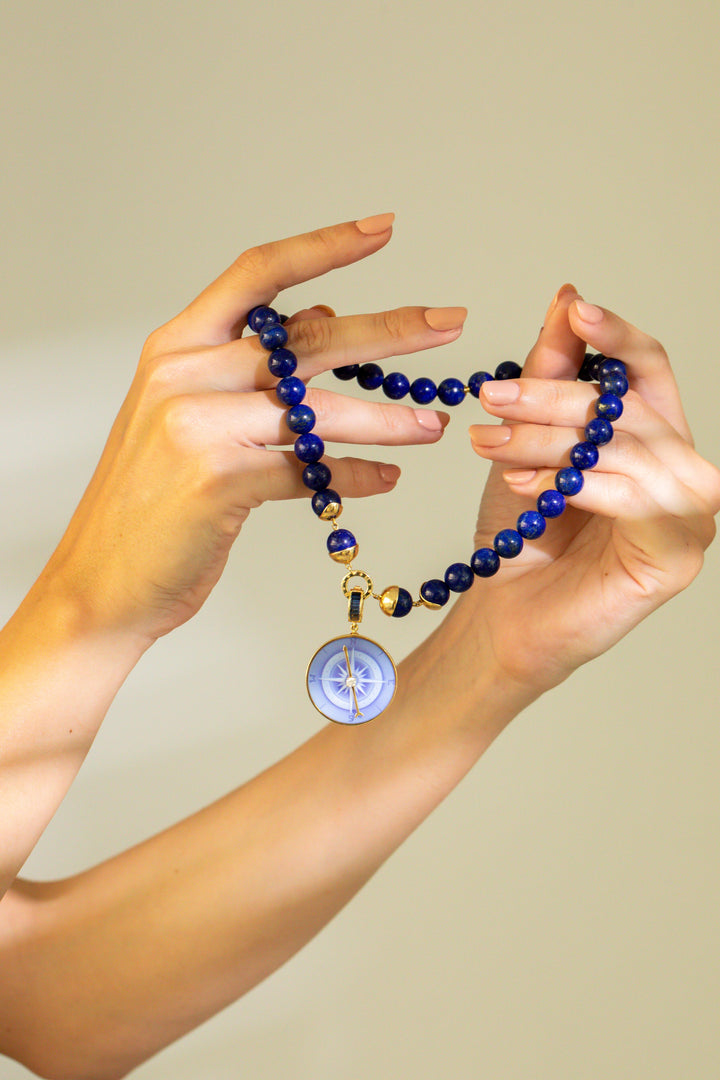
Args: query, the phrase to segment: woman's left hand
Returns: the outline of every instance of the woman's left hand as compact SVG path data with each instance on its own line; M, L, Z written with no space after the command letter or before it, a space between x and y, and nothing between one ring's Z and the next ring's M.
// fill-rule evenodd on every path
M702 566L703 553L715 535L714 515L720 510L720 471L696 452L669 361L662 345L611 312L583 303L572 286L564 286L556 297L519 380L484 383L480 401L488 412L503 419L503 426L475 425L470 430L474 450L494 463L480 506L474 547L491 546L499 529L515 526L519 513L534 508L539 493L554 487L555 471L568 465L570 448L584 439L584 426L593 417L598 385L574 381L586 347L626 363L630 387L611 442L599 448L599 464L583 473L584 485L559 518L549 521L541 539L527 541L516 560L502 559L499 572L462 596L463 603L476 605L488 647L503 673L524 687L532 697L565 679L573 669L609 648L644 617L692 582ZM503 404L498 397L516 389L517 399Z

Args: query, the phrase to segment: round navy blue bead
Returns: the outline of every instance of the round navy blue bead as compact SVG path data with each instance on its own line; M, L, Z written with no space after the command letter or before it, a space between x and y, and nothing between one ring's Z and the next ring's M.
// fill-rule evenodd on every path
M576 468L572 467L562 469L556 473L555 480L556 489L563 495L570 496L577 494L582 488L584 484L584 478L581 471Z
M419 377L412 382L410 388L410 394L413 400L418 404L427 404L433 401L437 395L437 388L435 383L430 379L426 377Z
M497 380L504 380L518 378L522 373L522 367L513 361L507 361L499 364L496 368L494 378Z
M360 386L366 390L374 390L378 388L382 385L384 378L384 374L382 369L378 364L372 363L366 363L361 365L357 376L357 380Z
M328 488L332 477L331 471L325 463L320 461L315 463L307 464L302 474L303 483L309 488L313 490L318 491Z
M610 358L600 355L598 358L598 366L597 379L600 380L607 374L614 372L618 372L624 375L628 374L627 373L626 365L621 361L614 358Z
M275 389L276 395L280 401L289 406L294 406L300 404L303 400L305 396L306 390L305 384L298 378L294 376L289 376L281 380L277 385Z
M493 376L489 372L483 371L479 371L474 373L469 377L468 382L469 391L474 397L479 398L480 388L483 382L492 381Z
M293 374L297 367L297 360L293 352L284 348L278 348L271 353L268 359L268 368L271 374L279 378L284 378Z
M536 511L525 511L517 518L517 530L522 538L531 540L539 538L546 531L546 521L542 514Z
M485 578L490 577L498 572L500 565L500 560L499 556L495 550L486 547L476 550L471 559L471 565L474 575Z
M383 384L383 391L387 397L394 400L398 400L406 396L410 389L410 381L407 376L399 372L393 372L384 377Z
M450 594L449 589L445 582L438 579L431 579L423 583L419 590L421 598L432 604L443 606L447 603Z
M287 343L288 337L287 329L278 322L273 324L266 324L259 334L259 340L263 347L271 351L283 346Z
M264 305L259 305L250 310L247 316L247 320L249 328L256 333L259 333L265 325L272 325L280 322L280 317L274 309Z
M513 558L521 553L523 546L523 539L520 533L513 529L508 528L500 531L496 536L494 542L494 548L498 555L503 558Z
M319 516L321 516L326 507L331 503L335 503L342 506L340 495L332 489L326 488L315 492L312 497L311 502L313 511Z
M304 404L298 404L290 409L286 415L286 423L290 430L297 434L303 434L311 431L315 424L316 420L316 416L313 410L308 406Z
M330 533L327 540L327 551L332 554L355 547L357 542L353 534L348 529L337 529Z
M473 571L469 565L462 563L454 563L447 568L444 575L444 580L449 589L455 592L463 592L470 588L474 581Z
M560 516L564 510L566 505L564 495L560 492L554 489L548 489L540 494L537 500L537 509L545 518L554 518Z
M413 602L410 592L402 587L398 587L398 592L394 610L391 617L401 617L405 616L412 610Z
M582 381L593 381L593 370L596 359L596 355L592 353L586 353L579 370L577 378Z
M597 399L595 405L596 414L610 422L615 422L622 415L624 407L621 398L612 393L603 393Z
M318 436L311 433L299 435L294 444L294 451L298 459L305 463L311 463L319 461L322 457L325 449L323 440Z
M345 381L349 381L356 377L360 369L360 364L351 364L345 366L333 369L333 373L338 380Z
M440 383L437 389L437 395L439 400L444 404L448 406L454 406L459 404L464 400L465 394L463 383L456 378L447 378Z
M629 388L628 380L625 374L619 371L612 371L607 373L602 374L600 380L600 388L603 394L610 394L615 396L621 398L626 394Z
M592 468L596 465L599 459L599 453L596 446L589 442L582 442L575 445L570 452L570 458L573 465L580 470L584 470Z
M613 436L613 429L610 422L600 417L596 417L587 424L584 430L587 441L598 446L604 445L610 442Z

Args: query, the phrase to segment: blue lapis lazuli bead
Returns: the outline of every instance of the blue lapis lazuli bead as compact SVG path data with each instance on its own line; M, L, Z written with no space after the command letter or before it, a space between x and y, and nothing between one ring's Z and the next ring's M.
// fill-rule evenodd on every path
M407 376L399 372L392 372L385 376L382 385L384 394L389 398L393 400L399 400L405 397L409 393L410 387L410 381Z
M581 471L573 467L560 469L556 474L555 479L555 487L563 496L571 496L577 494L582 488L584 484L584 478Z
M428 404L436 398L437 394L437 388L435 383L430 379L426 377L419 377L412 382L410 388L410 394L413 400L418 404Z
M437 386L437 395L442 404L449 406L455 406L459 404L464 400L465 394L463 383L458 378L446 378Z
M613 371L602 374L600 380L600 389L603 394L609 394L621 398L628 392L629 386L628 380L625 374L619 371Z
M498 555L503 558L513 558L521 553L523 546L523 539L520 533L516 530L508 528L500 531L496 536L494 542L494 548Z
M480 388L485 381L492 381L493 377L489 372L483 371L479 371L472 374L468 380L468 387L470 392L474 397L479 398Z
M600 380L603 376L612 372L618 372L624 375L628 374L627 373L626 365L620 360L599 355L598 358L598 366L596 378Z
M546 531L546 521L542 514L536 511L525 511L517 518L517 531L523 539L533 540L539 538Z
M360 369L360 364L351 364L345 366L333 369L333 373L338 380L345 381L349 381L356 377Z
M590 382L594 379L593 371L596 360L596 355L592 353L586 353L577 376L578 380Z
M268 359L268 369L272 375L278 378L284 378L294 374L297 367L297 360L293 352L284 348L278 348L271 353Z
M406 616L412 610L413 604L412 596L409 591L402 587L398 587L398 591L394 609L391 616L397 618Z
M504 380L518 378L522 373L522 367L513 361L506 361L499 364L496 368L494 378L497 380Z
M471 567L475 575L479 577L487 578L492 576L498 572L500 565L500 558L497 552L493 548L484 547L475 551L471 559Z
M313 511L320 517L330 503L334 503L341 507L342 504L340 495L334 489L326 488L316 492L312 497L311 502Z
M281 380L277 385L275 389L278 399L287 406L294 406L300 404L304 399L306 392L305 384L298 378L294 376L289 376Z
M298 459L305 463L313 463L318 461L322 458L325 448L323 440L318 436L312 433L308 433L299 435L294 444L294 451Z
M374 363L367 363L360 366L357 376L358 383L364 390L374 390L378 388L382 385L384 378L384 374L382 368L378 365Z
M610 422L615 422L622 415L624 408L621 398L612 393L607 392L601 394L597 399L595 403L595 410L597 415Z
M290 409L286 415L286 423L289 429L296 434L304 434L312 430L316 422L316 415L312 408L304 404L298 404Z
M318 491L328 488L332 477L331 471L325 463L319 461L307 465L303 471L302 475L303 483L309 488L313 490Z
M537 509L545 518L554 518L559 516L563 513L566 504L564 495L560 492L554 489L548 489L540 494L537 500Z
M353 534L348 529L337 529L330 533L327 540L327 551L332 554L355 547L357 542Z
M430 604L434 604L440 606L444 606L449 599L450 591L445 582L439 579L430 579L422 584L419 591L420 597Z
M454 563L447 568L444 575L444 579L445 583L450 590L454 592L463 592L470 588L474 582L474 575L470 566L463 563Z
M588 423L584 429L586 440L598 446L604 445L610 442L613 436L613 429L610 422L600 417L597 417Z
M275 310L265 305L259 305L250 310L247 316L248 327L255 333L259 333L265 325L275 324L280 322L280 317Z
M260 332L259 339L262 346L270 351L272 351L285 345L288 339L288 333L284 326L279 323L266 324Z
M570 451L570 458L573 465L580 470L585 470L593 468L597 463L599 459L599 453L597 447L593 444L589 442L576 443Z

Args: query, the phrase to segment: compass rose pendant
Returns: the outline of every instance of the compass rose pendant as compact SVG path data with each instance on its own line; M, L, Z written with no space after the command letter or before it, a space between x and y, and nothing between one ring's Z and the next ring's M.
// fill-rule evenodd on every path
M362 724L375 718L390 704L395 692L397 675L394 663L386 651L373 640L351 633L328 641L315 653L308 667L306 683L309 696L315 707L329 720L346 725Z

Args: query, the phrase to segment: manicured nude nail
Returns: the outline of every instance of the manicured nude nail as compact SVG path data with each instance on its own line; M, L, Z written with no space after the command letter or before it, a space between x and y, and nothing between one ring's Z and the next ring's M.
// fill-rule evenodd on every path
M571 293L574 295L578 295L578 291L575 286L567 282L566 284L562 285L553 298L546 313L546 319L550 316L557 306L560 299L565 295Z
M438 331L448 331L461 328L467 316L467 309L463 307L449 307L445 308L435 308L427 309L424 314L425 320L432 329Z
M368 235L373 235L381 233L385 231L391 227L395 217L393 212L372 216L356 221L356 226L361 233Z
M503 477L508 483L523 484L531 482L537 476L537 470L503 470Z
M511 427L501 426L478 426L471 427L470 431L472 444L479 447L496 447L507 443L511 437L512 431Z
M328 317L336 317L336 313L333 308L327 305L321 304L314 304L312 309L325 314Z
M582 320L588 323L595 324L601 322L604 317L604 313L601 308L594 305L589 304L579 299L576 303L576 309L578 314Z
M395 483L400 475L400 468L391 464L379 464L379 472L382 479L387 483Z
M482 384L481 391L489 403L496 405L504 405L517 401L520 395L520 386L518 382L513 380L488 380Z
M449 415L439 413L433 410L415 410L415 416L418 424L422 427L429 431L436 432L446 427L449 420Z

